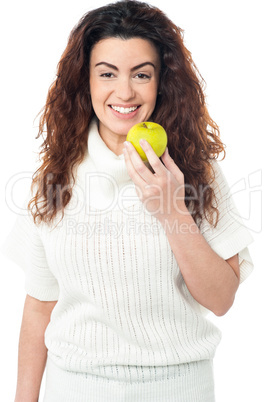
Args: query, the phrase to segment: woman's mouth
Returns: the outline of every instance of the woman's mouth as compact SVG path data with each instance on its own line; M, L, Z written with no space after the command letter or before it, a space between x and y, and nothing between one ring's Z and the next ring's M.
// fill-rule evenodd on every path
M141 105L128 107L117 106L113 105L109 105L110 108L114 111L122 115L129 115L134 113Z

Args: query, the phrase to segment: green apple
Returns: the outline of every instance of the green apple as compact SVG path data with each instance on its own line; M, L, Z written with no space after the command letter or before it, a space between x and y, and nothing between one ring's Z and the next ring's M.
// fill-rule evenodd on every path
M162 156L166 148L167 144L167 136L166 132L162 126L154 122L142 122L134 125L129 131L126 138L127 141L131 142L139 154L143 161L147 161L146 155L139 143L140 139L145 139L151 146L158 157Z

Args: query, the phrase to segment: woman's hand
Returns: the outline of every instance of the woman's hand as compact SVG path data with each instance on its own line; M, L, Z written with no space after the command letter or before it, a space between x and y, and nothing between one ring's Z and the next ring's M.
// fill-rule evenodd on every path
M198 302L219 316L225 314L233 303L235 295L239 285L239 267L237 255L226 262L214 252L204 238L185 205L184 199L185 191L184 178L183 174L171 158L166 150L162 157L163 164L145 140L141 145L147 156L149 162L154 171L154 174L147 168L131 143L126 143L124 152L127 169L130 176L135 184L139 196L149 211L159 219L165 231L172 250L189 291ZM178 225L173 224L178 221Z
M140 144L146 154L148 161L154 172L154 173L146 166L132 144L126 140L124 151L126 165L129 175L135 184L137 193L139 197L144 204L147 210L153 215L158 218L161 223L172 216L173 217L189 213L185 205L184 176L181 171L170 156L167 147L161 158L162 162L155 153L149 143L145 140L140 140Z
M125 143L125 159L128 172L136 186L138 194L148 210L159 219L165 231L172 250L189 291L196 300L205 307L212 311L217 315L222 315L226 313L233 303L235 295L239 285L239 264L237 255L225 261L214 252L203 236L186 207L184 201L185 191L184 178L183 174L171 158L166 150L162 157L163 164L145 140L141 145L147 156L149 162L154 171L154 174L147 168L131 143ZM178 221L178 225L173 224Z

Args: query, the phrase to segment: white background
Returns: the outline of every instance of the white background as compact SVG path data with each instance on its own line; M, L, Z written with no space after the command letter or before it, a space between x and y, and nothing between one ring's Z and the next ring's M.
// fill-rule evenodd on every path
M266 102L267 78L266 46L267 34L264 1L228 0L223 1L209 0L151 0L151 4L158 6L178 25L184 30L184 41L207 84L206 91L208 105L211 116L220 125L222 141L227 145L227 156L222 166L233 192L236 203L255 240L250 249L255 265L254 273L240 287L234 305L224 318L210 317L223 332L223 337L215 358L215 373L217 402L267 402L266 379L266 341L267 337L266 288L266 218L263 206L266 202ZM38 119L34 119L44 104L48 88L54 78L58 61L66 45L70 31L84 13L108 2L87 0L65 1L48 0L44 1L15 0L3 3L0 11L1 45L1 210L1 244L15 220L15 215L7 204L4 197L5 187L13 175L25 172L34 172L40 143L34 139L37 133ZM24 275L21 269L1 255L0 285L1 305L1 372L0 399L6 402L13 401L16 381L17 359L17 346L24 299ZM14 196L18 204L24 199L30 182L29 179L17 183Z

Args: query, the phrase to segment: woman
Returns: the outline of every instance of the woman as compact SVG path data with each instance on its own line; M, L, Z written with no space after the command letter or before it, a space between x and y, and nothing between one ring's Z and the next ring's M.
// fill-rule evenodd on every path
M18 378L16 401L37 401L45 365L47 369L45 402L92 401L155 401L214 402L214 389L212 361L220 339L220 332L205 316L209 310L219 316L225 314L232 305L239 285L251 271L252 264L247 247L253 239L241 222L216 159L224 150L217 127L208 114L201 84L201 78L182 40L182 32L158 9L138 1L122 1L88 12L73 30L59 64L57 77L50 89L40 123L39 136L44 135L41 166L34 175L28 216L19 217L7 243L7 254L25 268L27 293L20 337ZM165 128L168 136L168 147L160 160L146 141L140 141L149 162L143 163L131 143L125 141L128 130L136 123L149 120L157 122Z

